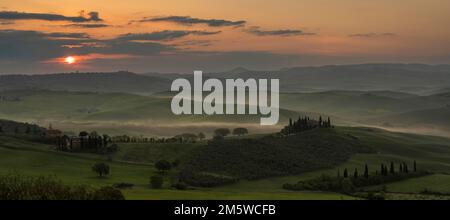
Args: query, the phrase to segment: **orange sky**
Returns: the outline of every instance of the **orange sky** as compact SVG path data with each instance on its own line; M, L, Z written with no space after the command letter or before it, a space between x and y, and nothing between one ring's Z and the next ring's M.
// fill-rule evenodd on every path
M220 52L259 51L287 55L299 55L337 57L336 63L347 62L346 57L357 58L348 60L348 62L389 62L448 62L450 58L450 29L447 24L450 19L450 1L442 0L379 0L375 1L355 0L270 0L263 1L251 0L240 1L236 0L221 1L217 0L198 0L182 1L166 0L162 1L150 0L57 0L2 0L0 4L0 11L13 11L31 13L45 13L76 17L82 9L86 12L96 11L109 27L101 28L80 28L63 26L71 22L63 21L25 20L14 20L13 23L0 25L1 30L32 30L46 33L55 32L86 33L95 39L112 39L122 34L133 33L148 33L166 30L209 31L221 31L220 34L208 35L189 35L184 37L162 42L162 44L174 45L184 52L196 51L207 52ZM160 17L162 16L188 16L201 19L222 19L232 21L245 20L246 24L242 27L213 27L203 24L198 24L189 26L165 22L128 23L133 20L138 20L144 17ZM260 36L251 34L247 31L257 25L261 31L298 30L315 35L294 35L290 36L270 35ZM183 43L206 41L207 45L195 44L183 45ZM308 65L308 62L299 62L299 65ZM313 65L321 63L309 63Z

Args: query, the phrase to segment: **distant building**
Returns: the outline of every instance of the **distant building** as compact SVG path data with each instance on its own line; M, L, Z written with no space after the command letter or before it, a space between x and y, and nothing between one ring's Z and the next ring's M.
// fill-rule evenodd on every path
M45 129L44 136L47 137L61 137L63 135L62 131L55 129L53 129L51 124L50 124L48 129L46 131Z

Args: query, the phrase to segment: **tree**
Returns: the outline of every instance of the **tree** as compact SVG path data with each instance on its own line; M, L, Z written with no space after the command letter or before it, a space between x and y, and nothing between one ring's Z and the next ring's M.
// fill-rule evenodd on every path
M224 137L230 134L230 130L227 128L218 128L220 129L216 129L214 132L214 133L216 136L220 136Z
M206 137L204 133L200 132L201 133L197 133L199 134L197 135L200 140L206 139L204 138Z
M249 133L247 128L235 128L233 131L233 135L235 135L240 136L245 135Z
M399 171L401 173L403 173L404 172L403 167L403 166L400 162Z
M160 175L155 175L150 178L150 183L151 187L155 189L159 189L162 188L164 181L163 177Z
M393 174L395 173L394 164L395 163L391 162L390 167L390 173Z
M407 173L408 173L408 167L406 163L404 163L403 168L404 172Z
M166 171L170 170L172 168L172 164L166 160L161 160L155 163L155 168L159 170L162 174L163 173Z
M181 138L181 141L184 142L195 142L198 138L199 137L195 134L189 133L184 133L175 137L176 138Z
M354 178L358 178L358 171L356 167L354 173Z
M104 163L97 163L92 166L92 170L98 174L100 178L101 177L102 177L106 175L109 175L110 171L110 169L109 165L108 165Z
M31 129L29 125L28 127L27 125L25 133L28 134L32 133L31 132Z
M3 129L1 125L0 128L0 133L3 133Z
M348 177L348 172L346 167L344 170L343 176L345 177L343 178L346 178Z
M365 166L364 176L366 179L370 177L369 176L368 166L366 163Z
M414 172L417 172L417 165L415 160L414 159L413 168Z
M19 128L17 127L15 127L14 132L16 134L20 133L19 132Z

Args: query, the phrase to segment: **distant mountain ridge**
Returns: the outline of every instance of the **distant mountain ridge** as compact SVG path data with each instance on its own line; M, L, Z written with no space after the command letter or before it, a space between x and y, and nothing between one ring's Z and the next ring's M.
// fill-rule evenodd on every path
M51 90L74 91L101 92L119 92L140 93L144 94L153 93L159 91L166 90L170 82L170 80L153 76L146 76L129 72L111 72L109 73L73 73L59 74L37 75L6 75L0 76L0 91L28 89L42 89Z
M274 71L249 70L242 67L236 68L226 72L212 73L205 72L203 76L207 78L231 79L240 78L246 79L251 78L280 78L280 92L317 92L333 90L370 91L391 91L422 95L428 95L447 91L450 87L450 65L402 64L358 64L356 65L334 65L315 67L302 67L286 68ZM121 92L143 94L150 94L160 92L169 91L172 80L179 78L186 78L192 81L193 73L182 74L178 73L151 73L137 74L129 72L112 72L110 73L82 73L35 75L6 75L0 76L0 91L23 89L39 89L98 92Z

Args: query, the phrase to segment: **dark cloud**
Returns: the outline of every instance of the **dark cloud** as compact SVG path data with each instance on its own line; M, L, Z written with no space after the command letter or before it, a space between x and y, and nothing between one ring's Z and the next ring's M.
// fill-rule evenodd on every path
M55 38L67 38L84 39L88 39L90 38L88 34L84 33L67 33L55 32L53 33L46 33L48 34L40 33L44 36Z
M173 47L178 48L182 50L190 49L195 48L202 47L206 47L211 46L214 41L212 40L184 40L186 41L179 42L175 44L172 44Z
M257 36L284 36L282 37L291 36L311 35L315 35L315 33L311 33L305 32L301 30L286 29L274 30L262 30L258 27L254 27L246 30L246 32Z
M115 40L136 41L140 40L145 41L168 41L184 37L188 35L212 35L220 33L220 31L213 32L203 31L193 31L173 30L175 31L169 30L165 30L163 31L147 33L131 33L118 36L120 37L115 38Z
M87 35L76 33L45 33L34 31L12 30L0 30L0 59L9 60L15 60L30 61L43 60L63 55L68 50L62 46L65 45L79 44L90 40L86 39Z
M79 16L66 16L58 14L42 13L32 13L12 11L0 11L0 19L7 20L35 20L58 21L67 21L79 23L82 22L93 22L91 21L98 22L103 20L99 17L99 12L89 12L86 17L81 15Z
M239 21L232 21L220 19L207 19L195 18L188 16L168 16L164 17L144 18L140 20L137 21L140 22L170 22L179 24L184 25L205 24L211 27L223 27L230 26L239 27L245 25L246 21L241 20Z
M36 61L44 61L53 58L64 56L68 54L74 54L81 55L93 53L112 54L119 54L140 55L145 56L158 54L162 52L167 52L176 50L173 46L150 42L140 43L113 39L111 40L102 40L90 38L86 33L46 33L35 31L11 30L0 30L0 60L13 60L25 62Z
M364 33L352 34L348 36L351 37L357 37L366 38L383 37L393 37L397 35L394 33L377 33L371 32L373 33Z
M98 23L92 24L84 24L76 23L78 24L74 24L62 25L65 27L83 28L100 28L109 27L112 25Z

